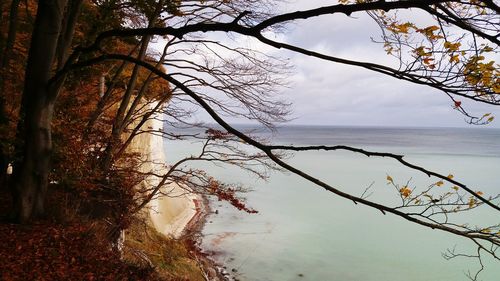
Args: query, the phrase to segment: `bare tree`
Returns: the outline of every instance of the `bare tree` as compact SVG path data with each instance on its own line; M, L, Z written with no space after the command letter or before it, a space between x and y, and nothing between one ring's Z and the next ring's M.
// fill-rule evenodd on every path
M93 43L76 48L52 77L48 77L50 63L44 64L42 85L60 85L70 71L110 61L126 62L150 71L154 76L169 82L172 94L171 104L186 102L204 110L226 131L220 134L230 135L261 151L258 158L235 158L245 163L248 159L260 162L262 154L278 166L295 174L340 197L401 218L410 222L470 239L478 247L478 255L485 253L500 261L497 250L500 244L498 224L478 229L460 226L448 219L449 214L467 211L479 206L490 209L493 213L500 211L498 196L486 197L452 178L406 161L403 155L369 151L340 144L333 146L288 146L268 144L239 131L225 121L225 116L238 116L258 121L271 128L273 123L286 120L287 104L277 96L288 68L287 61L239 44L237 40L225 41L209 36L223 33L250 38L270 47L287 50L333 63L353 66L383 74L388 77L430 87L450 97L456 109L466 115L471 123L487 123L494 119L489 115L475 116L462 107L460 99L467 99L495 106L499 104L499 72L492 58L498 51L498 5L492 1L401 0L391 1L341 1L334 5L287 13L276 13L271 1L212 0L208 1L174 1L158 2L160 25L144 25L144 17L130 17L124 27L100 32ZM344 150L369 156L391 158L404 166L440 180L426 190L417 191L405 186L401 186L388 179L401 197L401 204L391 205L375 202L366 197L348 193L289 164L279 156L286 151L300 152L312 150ZM272 34L278 33L289 23L319 16L350 15L369 12L382 31L381 41L387 53L396 56L397 67L366 61L356 61L310 50L273 39ZM167 43L162 56L131 55L110 52L103 46L119 38L131 38L140 37L143 43L164 38ZM192 171L182 172L173 167L172 172L164 177L166 183L170 179L183 180L190 191L196 186L211 187L210 179ZM424 26L399 18L397 12L402 10L411 12L417 10L428 15L433 22ZM127 93L122 100L121 113L113 127L124 131L134 122L124 122L122 117L133 95ZM219 161L225 154L208 149L214 144L208 141L198 159L206 161ZM457 191L449 194L434 194L433 187L442 181L457 186ZM36 151L33 157L43 152L43 159L47 159L46 150L50 150L50 137ZM21 180L18 189L23 192L36 185ZM123 8L144 13L129 3L118 1ZM41 119L50 120L50 102L39 110L49 110ZM27 74L25 95L31 93L32 82ZM39 10L40 18L54 20L50 13ZM156 187L145 197L147 201L158 192ZM159 107L141 116L148 119ZM23 161L29 164L32 154L28 153ZM27 219L30 215L29 209L20 216ZM178 118L189 117L189 113L181 113ZM136 116L134 106L128 117ZM157 64L165 65L167 72L160 69ZM111 158L119 149L111 149ZM35 118L32 123L39 124L40 118ZM47 182L43 175L38 182ZM140 125L134 133L141 131ZM48 95L53 99L58 95ZM24 151L33 152L28 147Z

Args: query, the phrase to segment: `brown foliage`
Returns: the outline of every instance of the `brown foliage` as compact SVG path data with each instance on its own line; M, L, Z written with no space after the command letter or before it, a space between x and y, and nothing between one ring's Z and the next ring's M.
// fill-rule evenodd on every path
M100 221L86 219L79 214L75 213L78 208L70 199L64 197L68 194L64 192L57 192L50 195L51 209L49 217L34 224L28 225L11 224L4 220L0 221L0 255L2 259L0 266L0 280L4 281L25 280L158 280L151 268L142 267L124 262L120 259L120 255L110 247L109 234L109 228ZM0 193L1 210L4 214L10 206L7 194ZM58 223L54 219L65 215L65 220L58 218L66 223Z
M77 223L70 225L60 225L44 222L28 226L24 226L9 224L0 224L0 239L4 242L0 250L3 261L0 265L1 279L6 280L154 280L150 269L140 268L121 262L118 254L109 249L109 242L101 240L91 225Z

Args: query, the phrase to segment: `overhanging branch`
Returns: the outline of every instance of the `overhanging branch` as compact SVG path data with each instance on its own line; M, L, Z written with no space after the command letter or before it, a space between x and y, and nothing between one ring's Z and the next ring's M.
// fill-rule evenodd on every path
M299 151L323 149L324 150L337 150L341 149L361 153L368 156L387 157L398 160L401 164L407 167L424 173L429 176L434 176L460 187L473 196L485 204L500 212L500 207L473 191L465 185L444 175L428 170L403 160L403 156L387 153L371 152L356 148L346 146L326 147L328 146L308 147L274 146L266 145L250 137L231 126L226 122L198 95L192 91L181 82L177 80L170 75L161 71L154 66L148 63L130 56L118 54L106 54L83 62L77 63L70 67L65 69L66 72L75 69L92 65L109 60L125 60L141 66L145 68L179 88L194 100L220 125L229 132L238 137L245 142L261 150L268 155L271 159L284 168L291 171L312 182L317 184L330 191L345 198L371 206L375 208L389 212L390 208L387 211L379 206L387 207L380 205L375 206L367 203L376 204L366 200L346 194L313 177L306 174L288 165L277 158L272 152L272 150L294 150Z

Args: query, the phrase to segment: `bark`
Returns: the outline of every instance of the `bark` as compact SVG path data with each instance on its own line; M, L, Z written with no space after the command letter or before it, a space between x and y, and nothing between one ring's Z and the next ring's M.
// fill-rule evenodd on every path
M20 0L13 0L10 7L9 16L9 25L6 42L5 43L5 47L3 48L3 52L2 56L1 63L2 68L6 66L10 60L10 56L16 38L18 25L18 12L19 8Z
M3 89L3 77L0 77L0 189L5 188L7 185L6 177L7 178L6 172L8 164L8 142L9 141L6 137L9 123L5 108L5 101Z
M122 131L124 130L131 119L137 107L140 103L145 94L149 87L149 86L153 80L154 76L155 76L153 72L150 72L145 80L142 85L141 88L134 99L122 123L121 129ZM160 68L164 61L167 54L167 48L165 48L162 55L159 59L155 66L156 68Z
M78 17L79 17L83 2L83 0L70 0L68 6L67 12L62 25L60 36L58 41L57 50L57 68L58 70L62 69L68 58L71 45L74 35Z
M136 87L139 71L141 67L137 65L135 65L132 72L128 85L121 102L118 111L114 120L112 129L111 138L106 148L106 149L102 164L102 170L107 171L110 169L113 162L113 155L115 151L116 147L119 142L121 134L123 130L123 123L127 121L124 119L127 107L128 107L133 93ZM145 58L146 53L149 43L151 36L145 36L142 40L141 47L137 59L142 60Z
M157 107L151 111L147 112L137 126L133 129L131 133L123 144L118 150L118 151L114 157L118 158L122 155L130 144L132 140L137 134L143 125L153 113L156 113L159 108L172 97L169 93L163 97L159 102ZM148 88L150 83L153 81L154 73L150 71L150 73L144 82L140 90L131 105L125 117L125 121L122 125L121 131L124 130L131 119L137 107L140 103ZM157 63L155 67L159 68L163 63L167 53L167 49L165 48L163 53Z
M20 121L18 125L18 141L22 142L19 150L23 160L14 165L14 187L13 192L16 218L18 222L24 223L35 217L43 215L45 207L45 197L47 190L50 167L50 157L52 149L51 124L55 100L55 95L51 95L48 84L51 74L51 69L55 60L57 44L65 8L66 0L39 0L37 14L31 42L26 69Z
M104 111L104 108L108 102L111 97L114 90L118 82L120 76L127 66L127 62L123 61L113 76L108 87L107 87L106 91L99 100L95 110L93 111L84 131L83 136L83 140L88 140L89 135L98 119ZM140 45L138 43L128 55L132 55Z
M8 145L8 141L5 137L6 133L5 131L8 130L8 121L5 110L5 100L3 96L3 92L0 92L0 189L3 189L7 187L7 175L6 173L8 165L8 151L7 147Z
M150 110L143 115L140 122L136 125L127 138L116 154L116 157L119 158L124 153L135 137L140 131L142 127L149 119L152 115L158 113L158 112L162 107L171 97L170 95L165 95L158 103L156 107L151 110Z
M125 68L127 62L122 62L116 73L114 75L109 86L108 86L106 90L99 100L95 110L93 111L84 131L83 138L84 140L88 140L89 135L98 119L102 114L104 112L104 108L109 100L118 81L119 77Z
M120 137L125 128L128 121L126 118L126 113L136 86L139 72L141 66L136 64L133 69L126 91L124 95L113 124L111 138L106 149L102 164L102 170L107 171L110 169L113 162L114 154L120 141ZM148 28L154 27L162 9L164 1L160 0L156 4L154 11L148 16ZM142 37L141 45L137 59L142 61L145 58L147 49L152 36L147 35Z
M6 103L4 91L5 89L5 75L8 70L10 59L17 33L18 23L18 13L20 0L12 0L9 12L9 22L7 36L5 39L2 33L0 44L0 49L2 52L0 55L0 71L2 72L0 76L0 150L0 188L5 188L7 185L7 176L6 172L9 161L8 148L8 140L4 131L8 129L9 121L5 109ZM3 11L4 2L0 7ZM0 21L0 24L3 24L3 17Z
M0 76L0 189L6 188L7 184L7 176L6 172L9 160L8 151L9 140L7 138L7 133L9 122L7 115L5 105L6 107L4 92L4 76L3 72Z

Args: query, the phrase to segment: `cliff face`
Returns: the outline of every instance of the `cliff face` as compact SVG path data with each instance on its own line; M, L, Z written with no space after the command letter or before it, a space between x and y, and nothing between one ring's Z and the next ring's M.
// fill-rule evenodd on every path
M149 216L153 225L157 231L167 236L171 236L178 238L192 218L196 215L196 208L195 201L198 197L193 194L189 194L175 183L171 183L163 187L161 191L167 195L157 196L149 203L148 210ZM147 173L153 173L159 175L164 175L168 170L165 154L164 141L161 134L141 133L136 136L128 148L130 152L139 153L144 163L141 168L142 172ZM157 132L161 132L163 128L162 116L160 114L153 116L143 125L143 130ZM152 175L147 177L145 181L141 183L143 188L151 189L157 186L160 182L162 178ZM157 103L151 103L150 109L155 107Z

